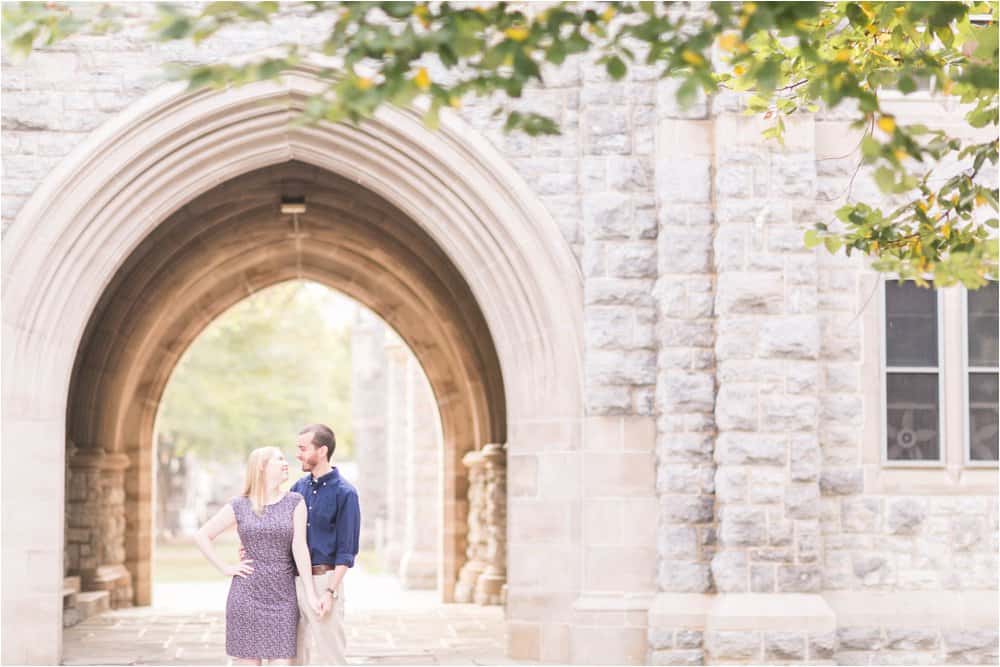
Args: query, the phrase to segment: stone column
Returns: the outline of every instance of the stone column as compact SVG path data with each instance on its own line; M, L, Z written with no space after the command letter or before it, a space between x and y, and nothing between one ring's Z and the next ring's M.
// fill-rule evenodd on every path
M386 424L387 362L385 348L385 325L370 312L358 306L351 330L352 375L351 380L352 420L355 439L355 455L359 469L358 489L364 505L361 530L361 549L380 549L387 515L387 455Z
M485 502L485 469L482 449L467 453L462 461L468 470L468 524L466 556L467 560L460 570L454 593L455 602L473 602L477 581L486 568L486 532L484 528Z
M98 448L80 448L74 452L69 462L69 491L67 497L67 531L66 542L67 572L81 575L83 590L109 590L112 608L131 606L133 598L132 577L125 565L126 560L125 471L129 464L128 456L120 453L110 453Z
M705 99L686 109L676 105L676 82L667 80L658 85L657 190L659 233L657 296L659 333L656 454L657 460L656 490L660 509L657 528L657 598L650 612L647 662L654 664L701 664L704 659L702 622L690 623L692 609L707 606L712 588L710 564L715 549L716 533L714 503L715 380L716 376L714 310L715 277L712 262L712 245L715 232L712 197L713 130Z
M407 364L407 384L408 430L405 449L406 465L406 518L404 550L399 572L403 587L410 589L435 589L438 585L438 569L440 561L441 531L441 444L440 422L433 392L418 362L411 355Z
M485 567L477 580L474 593L475 603L482 605L495 605L504 603L506 578L506 446L501 444L488 444L481 450L482 472L481 529L483 533L481 556Z
M719 226L715 241L718 390L715 413L717 427L715 491L719 546L710 566L719 596L707 617L705 638L706 662L797 662L830 657L826 652L833 639L834 615L821 596L818 463L818 402L820 330L817 308L816 251L804 250L801 236L814 220L816 179L813 119L805 116L788 123L784 146L761 139L762 124L727 108L715 118L716 207Z
M410 352L396 336L389 336L385 346L387 362L386 410L386 506L385 541L381 548L384 567L389 571L398 572L403 554L407 515L405 439L408 431L407 416L406 368Z

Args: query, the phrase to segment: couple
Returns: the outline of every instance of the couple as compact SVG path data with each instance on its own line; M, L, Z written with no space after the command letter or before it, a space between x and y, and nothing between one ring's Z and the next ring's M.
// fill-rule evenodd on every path
M226 610L226 652L236 664L260 664L263 659L276 664L346 664L342 582L347 570L353 566L359 545L360 512L357 490L329 463L336 445L334 432L322 423L303 428L297 439L297 458L307 474L298 480L286 494L279 487L288 477L288 464L277 447L262 447L249 455L244 492L226 505L197 532L196 541L203 554L225 575L232 577ZM235 524L242 544L239 564L229 564L217 557L211 540Z

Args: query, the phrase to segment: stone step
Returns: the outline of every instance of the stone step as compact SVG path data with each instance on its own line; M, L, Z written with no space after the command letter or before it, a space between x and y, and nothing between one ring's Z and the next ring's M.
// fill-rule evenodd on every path
M75 608L64 608L63 613L63 627L66 628L72 627L82 621L83 619L80 609L73 607Z
M67 588L72 590L73 593L78 593L82 590L81 585L81 576L68 576L64 578L64 595L66 595L65 591Z
M77 594L77 598L76 609L80 610L81 619L86 619L97 614L110 610L110 594L106 591L89 591Z
M69 587L63 587L63 608L64 610L76 608L78 592Z

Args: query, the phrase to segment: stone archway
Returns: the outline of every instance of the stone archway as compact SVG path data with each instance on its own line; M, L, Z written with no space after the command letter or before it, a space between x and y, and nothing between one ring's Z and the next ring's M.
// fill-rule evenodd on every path
M113 604L135 598L136 604L150 604L151 512L153 426L162 393L178 359L207 324L246 295L284 280L307 279L335 288L380 314L402 337L423 367L439 406L444 442L444 510L443 579L445 600L449 602L465 556L468 478L462 457L492 443L506 443L504 383L489 330L460 273L424 231L393 206L356 183L301 162L289 162L241 175L193 199L166 219L134 250L104 292L83 338L71 383L67 429L72 446L67 513L67 574L82 574L85 586L110 588ZM306 200L308 212L298 217L280 215L282 196Z
M480 446L506 434L508 456L519 456L525 469L539 450L579 451L582 414L582 277L570 250L533 193L484 140L450 118L436 134L426 131L415 114L387 109L361 128L338 126L294 128L288 124L317 82L306 71L281 80L220 92L183 93L180 86L165 86L98 130L55 170L24 206L3 245L3 432L5 444L3 474L4 662L58 662L60 653L67 435L74 437L81 468L99 471L98 478L124 474L128 453L144 451L136 438L167 362L149 376L124 371L109 384L91 374L86 362L74 377L75 360L101 336L99 320L92 338L85 331L94 314L113 302L115 278L166 220L192 214L184 206L223 183L281 163L298 162L338 176L341 183L355 183L408 218L453 266L466 292L455 301L476 303L482 318L446 340L465 343L487 331L495 349L493 372L453 385L470 396L479 420L464 432ZM529 557L509 564L510 595L528 604L511 606L509 620L538 637L538 608L559 609L560 623L568 618L581 582L558 561L539 562L539 546L529 542L522 551L515 536L509 548ZM269 270L253 278L235 262L227 282L220 282L214 304L236 298L242 280L262 285L288 275L287 256L263 256L254 258ZM75 396L84 385L119 396L114 410L71 410L71 380ZM566 513L579 512L580 496L531 487L532 500ZM456 368L490 367L478 346L440 352ZM176 341L193 335L199 327L176 319L178 311L164 309L141 326L173 312ZM486 397L500 377L506 409L500 410ZM566 531L564 553L580 543L579 527ZM512 526L533 511L529 504L509 511ZM194 322L207 320L195 299L185 306ZM451 401L447 383L434 386L440 403ZM433 315L445 311L427 294L424 311ZM126 386L137 389L135 405L121 403ZM364 267L365 253L355 253L355 268ZM107 433L121 450L105 449ZM119 313L125 327L140 324ZM166 360L182 348L159 351ZM136 547L129 557L137 564L142 558ZM148 355L155 338L139 347Z

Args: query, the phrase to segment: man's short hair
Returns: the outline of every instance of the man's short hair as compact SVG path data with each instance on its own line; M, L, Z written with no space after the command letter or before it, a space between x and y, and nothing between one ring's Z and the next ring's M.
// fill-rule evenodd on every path
M310 424L302 429L299 433L299 435L310 433L312 434L311 443L317 448L323 446L327 446L327 458L329 462L336 447L336 439L333 430L329 427L323 424Z

